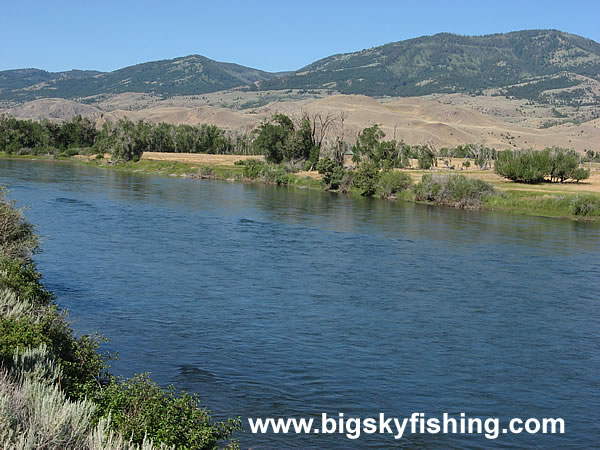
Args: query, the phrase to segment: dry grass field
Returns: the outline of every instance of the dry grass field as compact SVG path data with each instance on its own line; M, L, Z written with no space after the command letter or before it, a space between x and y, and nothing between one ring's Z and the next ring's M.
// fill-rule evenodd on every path
M174 153L145 152L142 157L143 160L166 161L180 162L202 166L232 166L236 161L252 159L263 160L265 159L262 155L228 155L206 154Z
M455 169L444 168L443 159L438 159L438 167L427 171L416 169L404 169L403 171L409 173L417 183L424 173L436 173L461 174L470 177L482 179L491 183L500 190L514 190L536 192L545 192L554 194L565 193L593 193L600 194L600 163L592 163L590 178L579 182L530 184L516 183L496 175L492 170L481 170L473 164L468 168L461 166L465 160L461 158L444 158L450 160ZM233 166L235 161L253 159L264 160L264 156L256 155L225 155L203 154L169 153L145 152L142 158L144 160L183 162L195 166ZM317 171L302 171L295 174L300 177L309 177L315 179L321 179ZM413 166L417 168L417 161L413 160Z

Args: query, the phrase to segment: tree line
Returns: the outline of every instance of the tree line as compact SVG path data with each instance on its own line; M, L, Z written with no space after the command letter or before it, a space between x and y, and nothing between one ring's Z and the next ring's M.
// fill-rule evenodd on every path
M249 133L236 133L228 132L214 125L203 124L195 126L182 124L174 125L163 122L155 125L144 121L134 122L125 118L115 122L107 121L98 129L90 119L77 116L70 120L59 123L48 120L35 121L31 120L22 120L2 115L0 119L0 150L12 154L32 154L47 153L56 150L67 156L72 156L74 151L80 149L90 149L98 154L111 153L114 159L129 161L138 159L144 151L188 153L238 154L242 155L255 154L255 148L251 145Z
M484 170L494 167L497 174L517 182L536 183L546 180L564 182L569 180L578 181L589 177L589 170L579 167L582 159L575 151L556 147L543 150L498 151L481 144L466 144L451 148L436 149L432 142L419 145L410 145L400 140L388 139L379 125L363 128L352 145L344 139L344 114L305 113L299 118L294 119L284 114L275 114L254 129L232 133L213 125L174 125L166 123L153 124L143 121L134 122L125 118L115 122L107 121L99 128L89 119L78 116L63 122L21 120L6 116L0 117L0 149L10 154L22 154L46 152L57 149L61 155L71 156L81 149L100 155L109 153L114 161L138 161L145 151L156 152L257 155L264 155L267 162L274 164L283 164L288 171L321 169L330 189L337 185L343 176L346 156L351 154L356 169L383 171L393 169L416 168L428 170L441 164L448 169L455 169L451 158L464 158L463 167L468 168L472 163ZM588 151L585 157L590 160L599 158L596 153Z

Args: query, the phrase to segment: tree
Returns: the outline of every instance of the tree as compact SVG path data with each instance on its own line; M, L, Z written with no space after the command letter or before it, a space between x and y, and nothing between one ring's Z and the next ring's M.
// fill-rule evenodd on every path
M324 184L328 190L333 190L338 189L345 175L345 171L343 167L339 165L329 157L325 157L318 162L316 166L317 171L322 175L322 180Z
M101 152L110 151L113 161L138 161L141 157L143 153L149 146L151 125L140 120L136 125L128 119L121 119L116 123L106 122L103 126L96 149Z
M550 151L551 163L550 177L551 181L557 181L564 182L566 179L573 178L573 173L579 166L579 157L575 152L575 151L557 147L553 147Z
M376 192L380 174L377 165L372 161L364 161L356 171L353 180L353 185L360 190L361 195L366 196L373 196Z
M356 143L353 148L353 162L359 163L364 160L375 160L376 152L377 147L381 139L385 138L385 133L378 127L380 126L376 124L371 127L365 128L359 134Z
M430 147L422 145L418 150L418 164L420 169L429 170L434 164L435 159L435 155L433 151Z
M494 168L495 172L504 177L518 182L531 183L538 183L543 181L546 176L550 175L552 168L552 164L550 152L547 148L546 150L542 151L527 150L517 151L506 150L498 153Z
M318 160L320 144L317 144L314 138L314 130L311 126L310 120L306 116L301 119L300 124L291 139L290 145L285 159L292 161L306 161L311 160L311 152L313 155L313 160L316 155L316 160L312 161L314 165ZM310 169L312 169L312 163Z
M257 152L265 155L267 161L278 164L285 160L288 155L288 151L291 137L294 131L294 124L288 116L281 114L275 114L270 120L262 123L255 132L255 138L253 144Z

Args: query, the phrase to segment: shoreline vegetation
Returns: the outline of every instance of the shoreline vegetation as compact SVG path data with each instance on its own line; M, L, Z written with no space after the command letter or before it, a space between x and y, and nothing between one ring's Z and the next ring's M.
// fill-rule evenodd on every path
M38 238L31 224L26 221L21 210L5 198L6 190L0 191L0 440L5 448L53 448L118 450L193 448L239 447L231 435L242 428L239 418L215 423L210 416L210 412L202 407L197 396L185 393L176 393L172 387L162 389L146 374L137 375L129 379L117 378L108 371L110 356L99 351L100 344L105 340L98 336L76 336L67 320L67 312L59 309L53 294L44 287L32 257L38 250Z
M105 122L99 130L93 122L79 116L61 123L0 117L0 158L51 159L128 172L207 179L255 182L414 202L468 209L505 211L509 213L600 222L600 155L590 150L581 155L573 150L555 147L542 150L520 149L497 150L478 144L467 144L452 148L437 148L430 142L420 145L410 145L396 139L388 140L377 124L363 129L352 144L344 139L344 114L304 114L299 118L291 118L283 114L275 114L252 131L231 133L212 125L173 125L165 123L153 124L122 119L115 123Z
M586 191L586 184L580 184L581 192L575 192L547 189L554 187L547 183L527 189L516 186L512 189L507 189L505 185L498 187L496 183L487 183L494 188L496 195L484 195L474 202L470 202L465 199L454 204L438 201L433 197L422 194L417 195L409 188L397 191L390 180L391 187L381 186L380 198L393 201L403 201L434 205L493 211L500 211L512 214L565 219L600 223L600 197L598 193ZM269 173L249 177L244 175L243 165L215 164L207 161L201 164L181 161L144 159L137 162L110 162L106 159L94 159L71 157L37 156L27 155L17 156L0 152L0 159L54 161L136 174L211 180L261 183L307 189L321 190L325 188L322 175L299 173L288 173L282 178L283 172L274 170ZM456 176L477 180L477 172L464 173L430 172L416 169L403 171L396 170L390 173L407 173L412 180L419 180L428 173L433 177ZM331 192L353 195L362 195L358 189L352 187L348 190L326 189ZM484 191L490 191L488 187L484 186ZM388 195L386 189L392 192Z

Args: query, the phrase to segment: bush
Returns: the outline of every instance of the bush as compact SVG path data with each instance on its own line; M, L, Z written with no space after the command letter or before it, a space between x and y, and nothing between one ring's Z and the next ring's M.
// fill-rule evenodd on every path
M358 189L363 196L372 196L376 193L380 175L377 165L371 161L364 161L354 173L353 183L354 187Z
M24 220L22 209L16 209L13 202L5 199L6 189L0 186L0 256L7 258L22 258L29 259L36 250L38 245L38 239L34 233L34 229L32 225Z
M157 448L165 449L164 445L156 448L149 439L144 439L140 446L124 439L123 436L109 429L110 423L108 418L101 418L95 427L92 419L97 407L90 400L72 401L61 390L57 382L61 376L61 372L47 348L43 345L38 348L26 350L19 355L15 355L9 368L0 368L0 436L0 440L5 448L37 449L48 448L89 449L150 450Z
M320 159L316 166L317 171L322 175L322 181L325 186L327 190L335 190L339 188L345 175L345 171L343 167L337 164L329 157Z
M496 173L513 181L527 183L538 183L544 181L545 177L550 175L552 168L551 156L549 150L541 151L528 150L516 151L507 150L498 153L494 168Z
M50 303L54 297L52 293L46 290L41 283L41 275L37 271L33 262L12 259L0 256L0 289L6 289L11 291L22 300L38 305L44 305Z
M551 181L560 181L561 183L568 179L573 177L573 172L578 169L580 157L574 152L576 151L559 148L554 148L550 150L551 167L550 176Z
M538 151L530 150L512 151L508 150L498 153L497 159L495 163L495 172L504 177L517 182L532 183L538 183L544 181L546 177L550 177L550 181L559 182L564 182L570 179L577 181L588 178L590 174L589 170L579 168L579 164L580 156L573 150L569 150L556 147Z
M573 171L571 178L577 182L584 179L588 179L590 176L590 169L580 168L578 168Z
M97 417L111 416L111 425L118 433L130 437L134 443L141 443L146 436L154 441L176 446L176 448L216 448L218 441L230 439L234 431L241 429L241 421L230 419L226 422L213 423L208 411L202 408L197 395L183 394L177 397L172 386L165 390L157 386L145 373L128 380L116 380L98 394L94 401L98 406Z
M293 180L293 177L282 167L278 165L266 165L263 174L265 181L271 183L277 184L278 186L290 184Z
M577 195L573 201L571 207L573 215L586 216L600 216L600 198L596 196L592 195Z
M253 159L249 159L251 160L243 161L243 176L251 179L255 179L262 175L264 171L266 164L261 161Z
M412 177L408 173L397 171L387 171L380 175L378 186L378 195L383 198L388 198L393 196L397 193L410 189L413 185Z
M482 205L483 200L487 197L495 193L493 186L483 180L468 178L463 175L440 175L424 174L421 180L415 187L415 196L418 201L427 201L442 205L453 206L459 208L479 209Z

